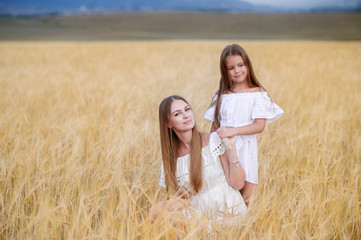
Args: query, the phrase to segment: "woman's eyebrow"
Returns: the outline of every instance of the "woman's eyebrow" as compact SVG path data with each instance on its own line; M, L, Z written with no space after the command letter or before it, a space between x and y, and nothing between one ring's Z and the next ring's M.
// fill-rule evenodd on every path
M173 114L177 112L182 110L175 110L175 111L170 114ZM188 105L187 105L183 108L185 109L190 106Z
M170 114L173 114L180 111L181 110L175 110L175 111Z

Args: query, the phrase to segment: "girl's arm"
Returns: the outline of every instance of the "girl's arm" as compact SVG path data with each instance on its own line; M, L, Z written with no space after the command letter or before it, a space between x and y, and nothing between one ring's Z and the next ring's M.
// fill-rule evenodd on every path
M243 169L237 157L235 143L237 139L237 136L235 136L231 138L225 138L222 140L225 146L226 152L226 153L221 156L220 155L222 165L224 170L227 181L229 185L233 188L237 190L239 190L243 188L245 184L245 174Z
M216 130L216 131L221 138L228 138L237 135L250 135L260 133L264 130L266 123L266 119L264 118L258 118L251 124L245 126L239 127L223 127Z

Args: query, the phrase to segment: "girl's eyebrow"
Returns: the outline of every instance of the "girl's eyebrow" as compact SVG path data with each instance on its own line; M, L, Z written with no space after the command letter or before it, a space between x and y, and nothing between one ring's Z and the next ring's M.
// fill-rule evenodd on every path
M175 110L175 111L170 114L173 114L177 112L181 110ZM187 105L183 108L185 109L190 106L188 105Z

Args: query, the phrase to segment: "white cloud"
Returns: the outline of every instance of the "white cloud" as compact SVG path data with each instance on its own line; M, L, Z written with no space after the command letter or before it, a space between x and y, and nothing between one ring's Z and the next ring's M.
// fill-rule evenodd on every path
M88 12L88 8L84 5L83 5L79 7L79 11L80 13L84 13Z

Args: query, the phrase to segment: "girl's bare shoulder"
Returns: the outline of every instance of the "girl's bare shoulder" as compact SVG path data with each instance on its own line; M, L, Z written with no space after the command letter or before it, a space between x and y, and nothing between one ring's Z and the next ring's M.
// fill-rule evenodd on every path
M255 88L250 88L250 91L253 92L266 92L266 90L262 87L253 87Z

